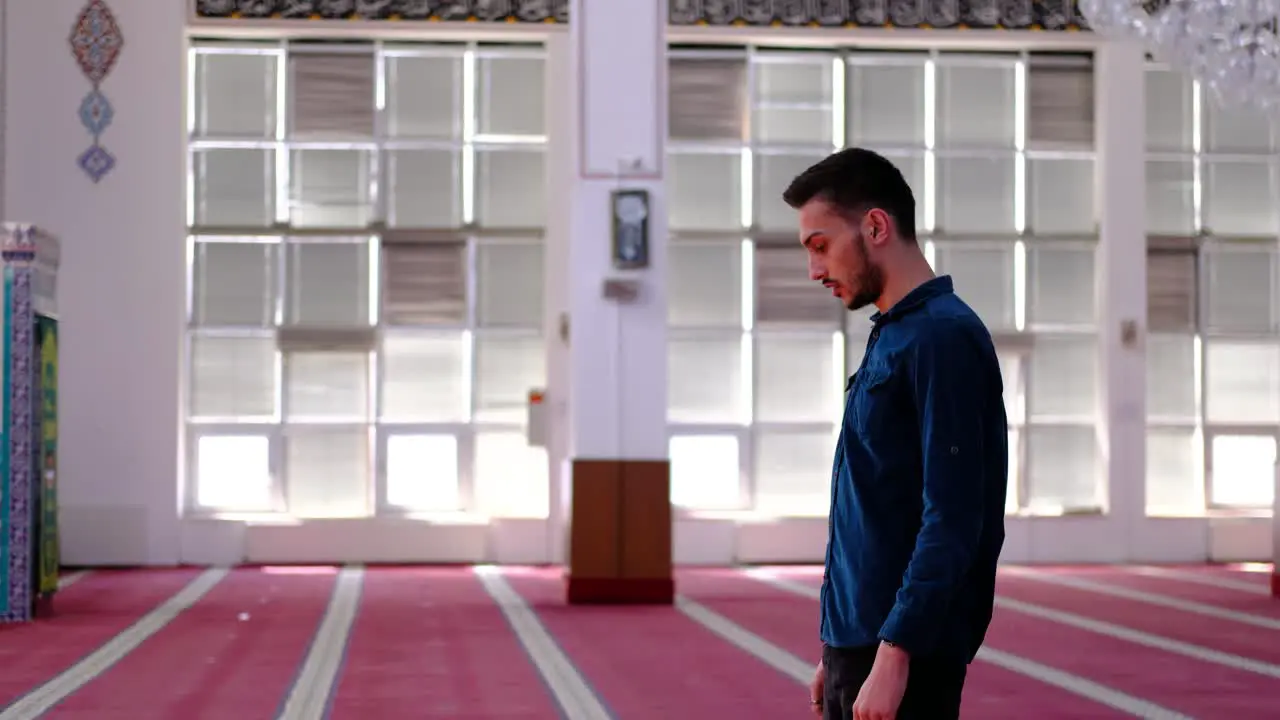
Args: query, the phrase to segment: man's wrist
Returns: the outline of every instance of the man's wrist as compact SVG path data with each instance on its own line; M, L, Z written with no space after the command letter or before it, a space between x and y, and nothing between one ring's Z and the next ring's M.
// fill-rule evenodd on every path
M881 640L877 654L896 661L906 662L909 661L909 653L898 645L888 640Z

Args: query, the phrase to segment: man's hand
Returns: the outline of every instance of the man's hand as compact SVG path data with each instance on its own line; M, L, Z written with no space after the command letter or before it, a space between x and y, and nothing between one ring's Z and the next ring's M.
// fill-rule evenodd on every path
M819 660L810 688L811 701L810 706L814 714L818 717L823 717L823 705L825 678L825 668L823 663Z
M905 651L895 646L882 643L879 647L870 673L860 689L853 708L853 720L895 720L906 689L909 671L909 657Z

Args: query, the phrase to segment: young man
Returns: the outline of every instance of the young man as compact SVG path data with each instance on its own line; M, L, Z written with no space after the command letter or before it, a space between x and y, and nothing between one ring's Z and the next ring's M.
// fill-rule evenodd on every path
M852 311L873 303L877 309L864 357L851 381L833 468L828 544L821 598L821 638L824 648L810 692L814 713L829 720L945 719L958 717L967 666L981 645L992 616L997 559L1004 539L1004 509L1007 481L1007 428L1001 375L992 339L978 316L954 293L950 276L935 277L915 238L915 202L911 190L895 165L874 152L856 148L835 153L799 175L784 193L784 201L799 211L800 239L808 254L811 279L821 282Z

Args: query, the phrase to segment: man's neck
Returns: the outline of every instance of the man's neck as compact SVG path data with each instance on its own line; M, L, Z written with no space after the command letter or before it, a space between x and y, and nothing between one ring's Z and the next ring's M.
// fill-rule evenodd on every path
M874 304L881 313L886 312L919 286L937 276L921 252L913 253L904 253L899 267L886 278L884 291Z

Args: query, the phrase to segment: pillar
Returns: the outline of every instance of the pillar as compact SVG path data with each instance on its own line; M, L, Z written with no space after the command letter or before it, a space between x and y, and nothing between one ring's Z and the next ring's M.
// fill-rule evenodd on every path
M1105 40L1096 54L1096 65L1097 209L1100 222L1098 285L1101 419L1099 433L1103 476L1108 486L1108 512L1123 528L1126 556L1134 552L1136 527L1145 519L1146 452L1145 347L1147 313L1145 191L1145 149L1144 81L1145 63L1143 47L1135 43Z
M553 485L552 514L567 523L567 594L570 602L672 602L673 590L671 563L671 518L666 429L666 212L664 198L666 103L666 0L637 0L623 4L606 0L573 0L568 37L553 37L549 47L549 82L560 85L550 104L549 171L552 202L548 244L548 387L554 424L549 453L561 476ZM641 207L649 241L647 259L642 267L622 267L614 260L615 202L618 192L647 193L647 209Z
M104 0L123 41L115 61L96 85L114 112L82 117L87 101L95 85L73 54L70 36L89 0L7 2L3 43L5 76L4 220L38 225L60 239L62 255L57 288L60 314L60 417L59 486L63 563L74 565L176 564L180 555L179 472L186 259L184 110L185 22L191 3L147 0ZM94 143L93 124L99 124L99 144L114 157L114 167L95 181L77 161Z

